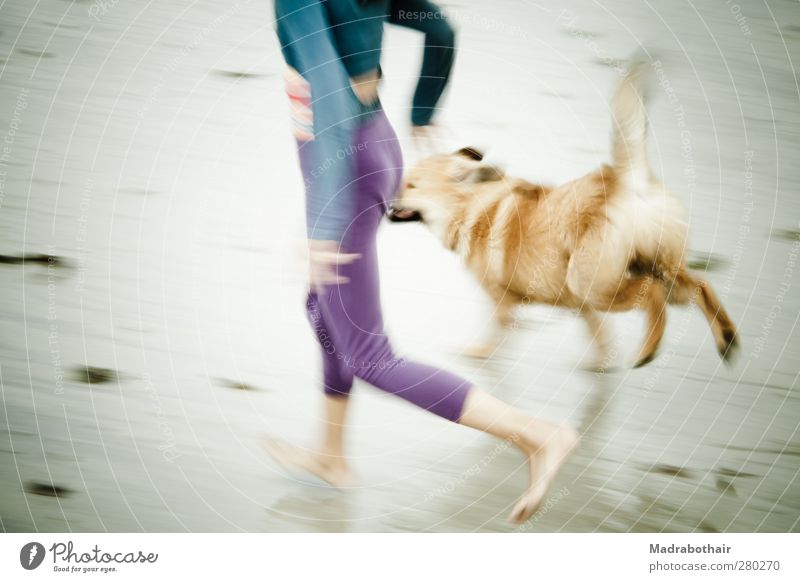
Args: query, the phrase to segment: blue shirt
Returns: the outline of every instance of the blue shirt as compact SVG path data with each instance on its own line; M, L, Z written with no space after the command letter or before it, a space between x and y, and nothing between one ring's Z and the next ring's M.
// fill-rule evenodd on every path
M350 84L350 78L378 69L384 22L388 16L389 0L362 1L354 0L275 0L277 32L284 58L289 66L296 70L308 86L308 98L303 98L303 91L290 96L301 127L296 127L307 197L307 228L309 238L341 241L352 218L355 196L353 184L356 177L353 156L341 154L353 145L356 130L364 117L379 105L364 106L355 95Z

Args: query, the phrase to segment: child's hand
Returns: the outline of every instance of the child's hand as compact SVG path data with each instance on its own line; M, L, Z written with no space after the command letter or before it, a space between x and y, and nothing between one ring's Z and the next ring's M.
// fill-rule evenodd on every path
M319 294L324 293L324 288L328 285L347 283L350 279L339 275L337 266L345 264L349 264L361 257L359 253L340 253L340 245L337 241L329 240L319 240L309 239L309 282L312 290Z

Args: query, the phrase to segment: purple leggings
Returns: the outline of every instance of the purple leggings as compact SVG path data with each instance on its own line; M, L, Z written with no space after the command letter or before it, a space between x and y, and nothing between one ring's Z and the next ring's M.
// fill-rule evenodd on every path
M343 251L349 253L358 253L362 256L352 263L340 266L339 273L350 282L327 287L322 295L311 292L307 300L307 315L322 349L325 394L348 396L354 377L359 378L382 390L396 395L451 421L459 421L470 384L458 376L431 366L398 358L394 353L384 332L380 303L376 240L377 229L400 185L402 174L402 155L396 136L383 111L378 111L359 128L355 143L360 145L355 152L357 172L355 214L343 240ZM301 148L301 166L304 161Z

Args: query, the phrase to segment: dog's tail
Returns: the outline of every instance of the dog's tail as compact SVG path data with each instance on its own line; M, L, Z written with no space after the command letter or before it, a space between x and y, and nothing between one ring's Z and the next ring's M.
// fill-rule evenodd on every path
M638 184L645 184L651 179L646 149L647 115L645 104L646 100L643 88L648 65L642 60L631 65L620 81L612 102L612 142L613 164L620 177L633 188Z

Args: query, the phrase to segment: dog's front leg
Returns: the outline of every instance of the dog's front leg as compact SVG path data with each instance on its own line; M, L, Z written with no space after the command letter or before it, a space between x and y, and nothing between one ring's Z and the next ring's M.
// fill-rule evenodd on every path
M508 329L512 327L514 322L514 309L519 302L519 298L515 295L507 291L491 290L489 293L495 304L495 308L493 314L494 325L489 338L484 342L471 345L464 349L463 353L469 357L484 359L491 357L503 343L506 337Z
M602 373L608 371L612 368L613 360L613 355L610 348L610 341L604 321L604 318L593 308L585 304L580 310L580 313L587 325L590 337L591 346L593 353L590 359L583 364L584 368L590 371Z

